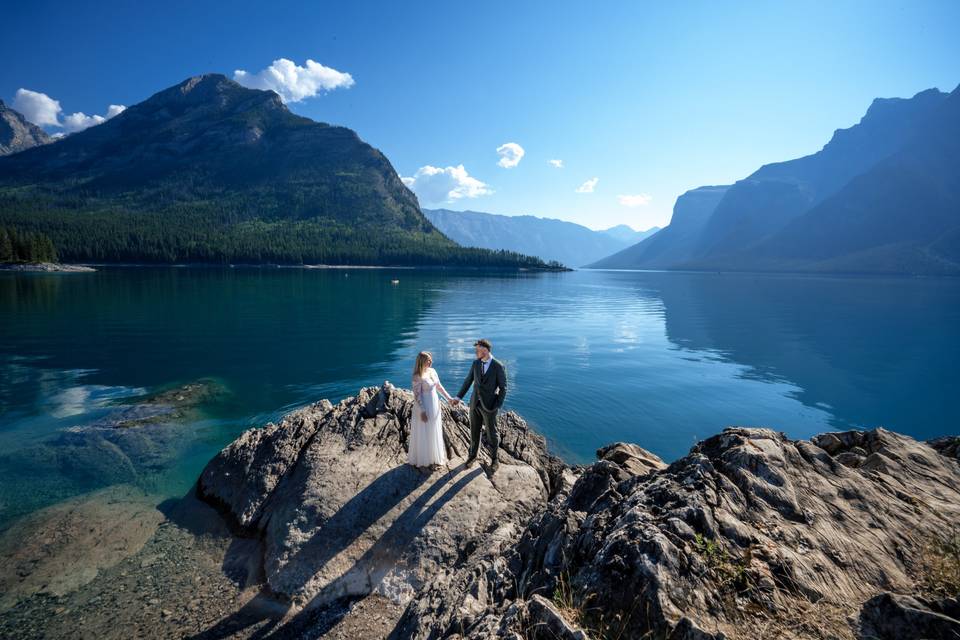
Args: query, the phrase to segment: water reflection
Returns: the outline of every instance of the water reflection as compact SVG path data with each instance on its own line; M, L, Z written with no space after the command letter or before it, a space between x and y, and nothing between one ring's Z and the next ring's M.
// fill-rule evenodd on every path
M415 351L431 348L439 374L453 393L467 373L476 337L488 337L509 371L508 408L518 411L548 438L554 450L574 461L589 462L596 448L617 440L634 441L668 459L683 455L695 441L731 424L771 426L801 438L829 428L883 425L924 438L956 430L960 410L949 401L959 379L952 361L959 347L960 283L952 281L618 272L531 274L425 271L159 268L155 269L107 269L94 274L0 275L0 480L0 519L115 481L132 481L161 495L181 495L213 454L245 428L277 417L289 408L325 397L335 400L387 379L406 386ZM222 390L166 423L127 430L126 435L88 429L150 394L201 379L213 380Z

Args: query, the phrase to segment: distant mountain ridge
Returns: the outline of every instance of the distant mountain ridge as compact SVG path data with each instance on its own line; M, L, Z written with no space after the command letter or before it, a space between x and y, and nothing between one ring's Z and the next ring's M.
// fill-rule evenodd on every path
M842 272L960 274L960 87L949 94L931 88L908 99L876 99L858 124L836 132L820 152L794 160L766 165L747 178L727 187L700 187L678 198L672 223L654 237L590 265L601 268L706 269ZM699 199L697 224L690 225L686 211L694 199Z
M49 143L52 139L45 131L30 122L19 112L7 106L4 102L0 99L0 156L16 153L37 146Z
M658 228L638 232L626 225L620 225L599 232L572 222L529 215L510 216L473 211L453 211L445 209L424 209L423 213L440 231L460 245L497 250L507 250L539 257L545 261L555 260L569 266L581 266L608 255L655 233Z
M625 224L620 224L609 228L598 231L605 234L629 245L639 242L660 230L660 227L654 226L642 231L638 231Z
M63 260L102 262L251 262L357 264L457 264L537 267L541 261L520 256L463 249L438 232L420 211L417 199L401 180L386 157L347 128L320 123L291 113L275 92L246 88L218 73L193 77L157 93L105 122L49 144L0 158L0 222L50 235Z

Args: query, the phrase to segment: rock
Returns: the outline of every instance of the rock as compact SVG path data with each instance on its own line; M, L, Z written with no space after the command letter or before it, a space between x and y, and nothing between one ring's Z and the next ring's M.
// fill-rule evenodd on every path
M696 445L688 455L669 465L634 444L618 443L600 449L592 466L570 468L546 453L545 442L514 413L500 415L502 468L492 477L481 468L461 467L469 440L466 413L443 407L443 429L452 467L435 473L405 466L412 396L386 382L333 405L325 401L305 407L262 429L247 431L209 463L198 483L198 494L221 509L240 536L252 536L262 547L265 592L290 604L295 620L308 611L320 611L312 629L353 629L336 623L345 603L380 598L377 623L402 638L579 638L605 636L627 639L708 640L760 637L855 637L856 627L886 634L904 619L938 624L954 616L950 603L877 596L886 592L912 592L924 543L960 519L960 464L953 454L955 442L942 439L926 444L882 429L823 434L800 442L768 429L731 428Z
M44 262L42 263L12 263L0 264L0 270L21 272L72 273L81 273L96 272L94 268L82 265L55 263ZM0 155L4 155L2 152L2 144L0 144Z
M8 609L19 600L35 593L62 596L88 584L102 571L135 554L153 534L162 518L153 501L133 487L121 485L69 500L40 510L14 523L0 538L0 556L3 566L10 569L0 573L0 611Z
M811 442L818 446L828 453L834 455L842 449L844 445L835 433L827 433L823 434L820 434L811 438Z
M316 432L321 422L333 408L329 401L324 400L284 417L279 424L269 424L261 429L252 429L245 432L232 443L203 471L198 486L201 496L225 508L226 512L241 529L249 530L259 521L263 504L272 494L278 483L297 461L304 447Z
M946 436L928 441L928 444L943 455L960 460L960 436Z
M553 604L538 594L534 594L529 600L527 608L529 618L526 637L533 639L566 640L589 640L587 634L567 621Z
M947 601L933 602L909 596L885 592L870 599L863 605L859 620L861 637L877 640L926 640L954 638L960 637L960 609L955 598Z
M53 139L39 127L30 122L19 112L7 106L4 102L0 99L0 156L11 154L44 144L50 143Z
M647 473L662 470L667 466L660 458L636 445L627 443L616 443L599 449L596 454L598 459L611 461L619 465L629 472L634 475L643 475Z
M754 630L765 629L775 637L854 637L848 619L857 615L859 604L885 590L910 590L923 540L960 520L960 465L928 445L884 430L825 434L810 441L794 441L768 429L731 428L696 445L687 456L662 469L638 468L631 457L602 448L597 462L582 471L570 491L562 491L530 522L518 540L493 553L478 553L454 573L438 577L409 606L399 627L404 637L429 638L456 632L467 638L490 638L490 630L524 634L523 615L537 594L553 594L564 584L589 633L602 616L610 636L629 638L709 639L754 637ZM864 459L860 467L848 467L839 460L845 452Z
M64 429L44 440L11 452L0 452L0 484L4 489L0 504L0 520L6 521L94 489L117 484L133 485L177 463L183 451L195 442L194 423L202 417L203 404L227 392L216 380L202 379L144 396L124 399L103 417L93 422Z
M514 537L551 496L552 488L563 483L564 464L546 453L545 441L513 413L500 415L501 469L491 478L481 467L465 468L461 465L470 441L466 413L443 407L443 427L451 468L435 472L419 471L405 464L412 394L386 383L381 388L370 387L334 406L324 401L288 414L277 424L244 433L210 462L198 481L198 495L223 510L241 533L262 539L264 577L271 593L288 601L296 608L329 604L338 598L376 593L405 606L429 579L458 567L476 549L498 548Z
M225 387L214 379L201 379L170 389L162 390L142 397L125 399L124 404L129 405L92 424L72 429L77 432L93 429L126 429L164 423L179 423L190 417L189 413L206 403L214 400L226 393Z

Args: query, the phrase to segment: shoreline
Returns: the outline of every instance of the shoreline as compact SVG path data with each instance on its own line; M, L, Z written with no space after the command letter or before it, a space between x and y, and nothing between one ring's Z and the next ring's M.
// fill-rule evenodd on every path
M578 466L551 453L543 437L512 411L502 414L501 469L488 477L484 457L474 470L462 466L469 436L465 414L441 407L451 467L424 475L402 466L406 424L402 419L412 400L410 391L384 383L333 402L322 400L296 408L274 422L247 429L209 461L194 487L183 496L163 499L128 485L115 485L54 504L18 522L19 532L6 542L20 550L19 540L51 539L36 563L33 548L17 553L6 607L0 607L0 634L62 637L78 630L86 637L121 638L132 630L151 638L210 634L244 640L276 627L279 637L299 637L310 628L327 637L389 637L392 632L422 637L429 630L466 630L462 637L480 640L483 618L505 631L541 625L591 631L591 619L576 608L579 589L598 593L606 614L622 612L616 591L606 577L611 562L631 587L649 579L630 549L641 548L655 561L662 593L702 635L683 638L751 638L735 631L749 621L797 631L789 615L810 605L803 595L766 582L786 560L827 575L839 586L827 593L823 623L844 640L855 638L845 619L880 615L869 598L882 591L880 582L861 587L852 582L857 565L823 559L849 557L864 531L899 540L898 518L929 534L933 526L926 522L948 499L949 477L959 472L960 440L954 435L923 442L882 429L823 433L798 441L767 429L729 428L697 442L690 452L669 464L635 444L613 443L599 449L593 462ZM682 594L707 592L715 602L729 594L731 575L745 583L738 596L763 602L764 589L773 588L784 607L747 616L738 610L714 610ZM292 520L271 530L261 526L309 497L335 514L335 523L361 522L320 538L325 522ZM870 550L903 593L918 593L910 580L911 561L884 552L886 542ZM521 593L498 590L482 604L470 599L475 586L519 585L512 569L491 559L500 555L511 558L531 580ZM289 569L264 573L263 562L287 540L296 544ZM304 481L325 492L289 493L281 479L302 471ZM893 510L879 531L860 514L864 505ZM459 531L465 513L500 527L479 535L471 525ZM677 621L652 614L642 622L657 631L673 631ZM900 477L906 499L889 493L877 474ZM337 598L298 578L300 568L315 573ZM626 546L604 556L605 540L625 536ZM464 535L475 551L461 557L451 546ZM574 538L589 545L587 555L566 554ZM559 565L534 549L564 549ZM357 569L378 579L374 586L350 579ZM380 566L419 567L412 579L406 570L381 574ZM859 487L857 495L823 491L853 483ZM313 454L340 463L332 468L310 464ZM310 557L336 551L327 564L310 565ZM99 552L105 537L118 545L108 556ZM937 468L939 483L917 469ZM801 570L790 578L812 589ZM846 516L835 522L826 515L834 508ZM453 579L430 582L447 571ZM794 539L811 547L794 550ZM572 582L554 584L556 574ZM80 577L75 558L87 569Z
M90 266L82 264L58 263L40 262L42 263L8 263L0 264L0 271L35 273L83 273L94 272L97 270Z
M105 268L181 268L216 269L293 269L316 270L412 270L435 271L473 271L543 273L558 273L575 271L571 268L553 269L545 269L526 267L480 266L457 265L453 266L437 265L361 265L311 264L239 263L228 264L214 263L107 263L85 262L83 263L65 263L58 265L62 271L74 271L78 272L97 271L96 267ZM12 265L0 265L0 270L19 271L29 271ZM58 269L36 269L36 271L58 271ZM54 263L30 263L52 265Z

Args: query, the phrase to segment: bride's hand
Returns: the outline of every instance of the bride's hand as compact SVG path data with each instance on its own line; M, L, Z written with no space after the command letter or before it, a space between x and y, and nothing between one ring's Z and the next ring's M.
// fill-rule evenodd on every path
M421 411L420 415L421 419L423 422L427 422L428 417L426 411Z

